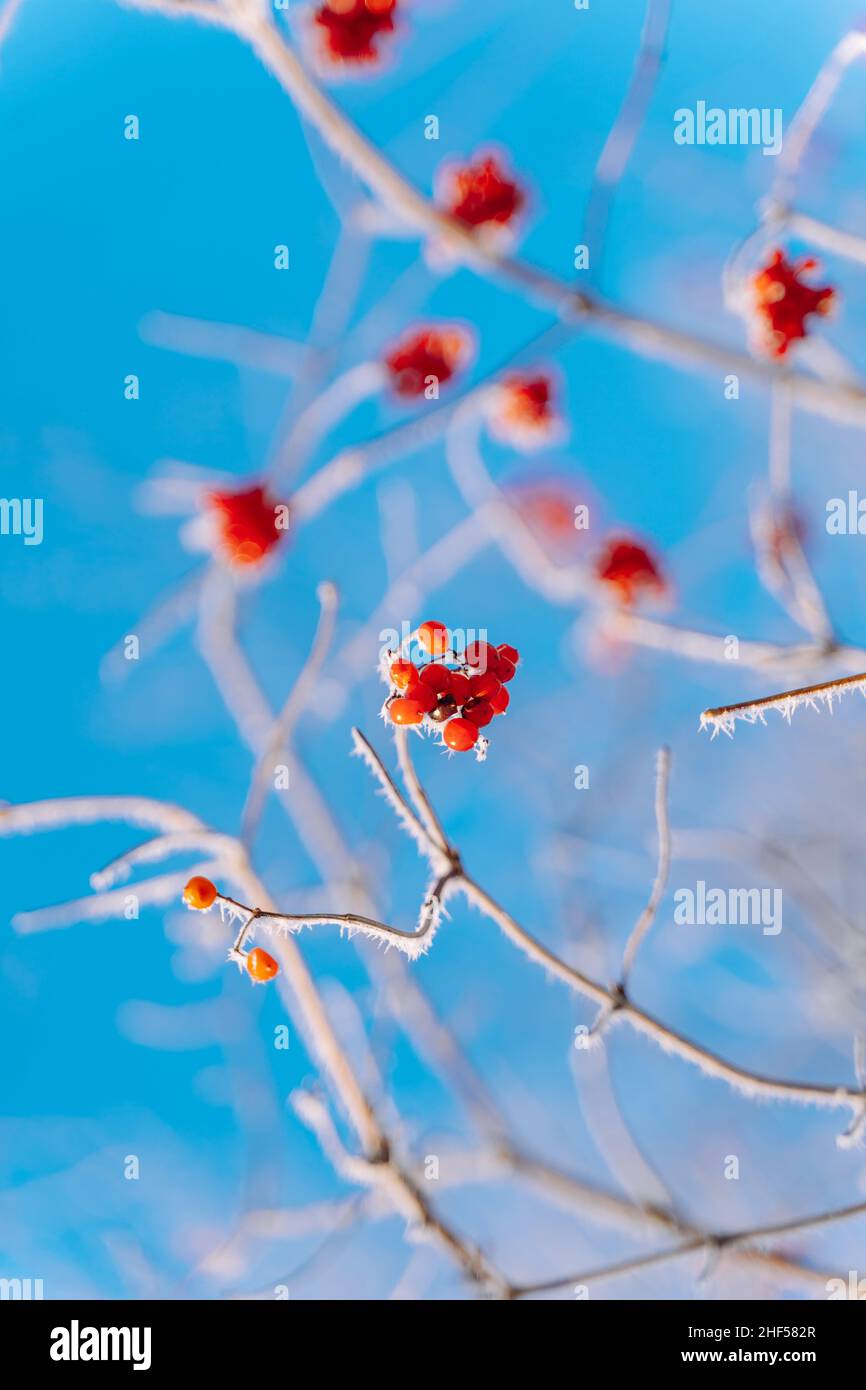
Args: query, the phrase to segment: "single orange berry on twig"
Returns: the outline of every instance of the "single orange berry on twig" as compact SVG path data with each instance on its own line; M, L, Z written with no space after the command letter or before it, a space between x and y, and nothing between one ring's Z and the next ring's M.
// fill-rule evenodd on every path
M246 968L252 980L258 983L265 983L274 978L279 972L278 962L268 953L261 948L256 947L246 955Z
M216 887L210 880L202 876L194 876L187 883L183 892L183 900L189 909L206 910L212 906L218 896Z

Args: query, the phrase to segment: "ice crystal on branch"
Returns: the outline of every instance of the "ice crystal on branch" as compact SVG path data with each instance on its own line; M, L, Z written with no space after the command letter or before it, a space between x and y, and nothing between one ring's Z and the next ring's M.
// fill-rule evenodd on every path
M796 710L805 707L818 711L822 705L831 713L836 700L850 691L857 690L866 698L866 674L861 673L856 675L784 692L750 701L709 709L701 712L700 729L709 728L714 739L720 732L732 737L737 721L766 723L765 715L769 711L777 711L790 724Z

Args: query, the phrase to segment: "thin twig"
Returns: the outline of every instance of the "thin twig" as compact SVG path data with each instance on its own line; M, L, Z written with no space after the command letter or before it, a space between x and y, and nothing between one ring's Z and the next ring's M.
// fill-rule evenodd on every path
M609 131L596 165L585 210L582 239L590 250L590 273L595 284L600 281L610 210L614 194L625 172L639 136L664 60L664 51L671 10L670 0L647 0L647 4L640 41L628 87L620 109Z
M662 747L657 754L656 771L655 813L658 843L656 874L648 901L634 927L624 950L620 978L621 989L625 990L640 945L652 925L666 889L671 857L671 847L668 811L668 788L671 758L669 747Z
M241 818L241 838L248 847L253 843L266 799L269 780L273 774L275 762L281 751L291 743L296 723L305 708L314 689L332 641L338 606L338 591L333 583L326 581L319 584L317 594L320 606L319 620L310 652L280 712L275 720L269 737L254 768Z
M432 884L423 901L417 930L406 931L358 914L350 913L327 913L291 914L250 906L218 892L214 904L228 909L234 914L246 915L246 920L241 940L247 927L253 924L261 924L268 929L295 935L306 928L334 924L350 936L359 933L382 943L395 946L411 960L415 960L430 949L441 919L441 909L451 881L455 876L454 871L449 871ZM239 950L240 940L236 945Z
M591 1271L519 1287L513 1290L513 1297L519 1298L568 1286L587 1285L607 1278L639 1271L653 1265L677 1258L704 1248L723 1252L727 1249L737 1248L743 1253L748 1253L748 1247L752 1244L809 1230L862 1215L866 1212L866 1203L859 1203L816 1215L751 1229L701 1238L697 1236L669 1249L620 1261Z
M856 689L866 696L866 673L862 672L851 676L802 687L759 698L704 710L700 717L700 729L710 728L713 738L720 732L732 736L736 721L741 720L750 723L760 722L765 724L765 713L771 710L778 711L789 724L797 708L806 706L817 711L822 703L832 713L834 699Z

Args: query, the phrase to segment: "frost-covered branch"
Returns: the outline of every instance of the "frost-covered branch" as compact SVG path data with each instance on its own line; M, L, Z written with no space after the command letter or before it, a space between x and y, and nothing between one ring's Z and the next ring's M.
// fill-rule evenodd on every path
M671 851L670 831L668 815L668 786L670 770L670 749L663 746L657 755L656 776L655 811L658 845L656 874L648 901L636 923L624 949L620 981L622 988L626 987L639 947L652 925L665 892L670 867Z
M460 866L453 877L451 890L460 893L484 915L490 918L510 941L532 962L601 1009L611 1023L623 1023L669 1052L693 1064L708 1076L721 1080L743 1095L799 1103L829 1109L848 1109L858 1117L866 1104L866 1096L862 1089L845 1085L816 1084L778 1079L739 1066L689 1039L636 1005L617 986L607 987L565 961L526 930ZM368 746L367 764L382 785L389 776L377 754ZM440 852L434 842L424 835L430 854ZM453 846L449 846L457 864L461 862Z
M317 591L320 607L319 622L309 655L273 725L271 732L254 769L241 820L241 834L245 844L252 844L266 799L268 780L273 774L275 761L283 749L290 744L297 720L303 712L314 690L332 641L338 606L338 593L335 585L327 581L320 584Z
M778 712L789 724L798 708L806 707L818 711L822 705L832 714L834 701L854 690L866 695L866 672L851 676L785 691L773 695L703 710L700 719L700 729L709 728L713 738L721 732L732 736L737 721L766 723L765 716L768 711Z

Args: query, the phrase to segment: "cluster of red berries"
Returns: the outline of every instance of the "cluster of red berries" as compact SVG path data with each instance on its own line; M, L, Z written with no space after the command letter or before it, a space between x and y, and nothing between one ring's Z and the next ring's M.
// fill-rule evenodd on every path
M194 876L187 883L183 892L183 901L189 909L200 911L208 911L221 896L213 883L203 876ZM243 963L253 983L267 983L279 973L279 963L268 953L261 948L256 947L243 955ZM239 955L233 958L240 960Z
M313 21L320 39L322 58L335 65L354 64L370 64L382 57L377 46L380 39L394 32L397 0L328 0L314 12Z
M775 358L784 359L793 343L807 337L806 319L812 314L827 315L836 301L836 291L830 286L812 286L803 279L804 274L817 268L817 263L812 257L790 262L781 249L776 249L765 264L750 280L750 306L756 321L755 344L762 351Z
M668 587L659 565L647 547L628 536L612 536L596 559L594 569L596 578L603 584L617 601L625 606L631 606L644 597L659 597L665 594Z
M233 566L253 566L259 564L269 555L285 536L287 527L280 524L281 518L288 515L288 507L272 497L263 486L256 485L236 491L212 491L205 496L205 504L215 525L216 543L227 562Z
M408 399L425 396L432 382L438 387L445 385L469 365L474 349L473 335L462 324L449 323L441 325L425 324L409 329L387 350L382 359L392 391L398 396ZM556 433L561 421L554 404L554 381L548 372L536 370L510 372L497 382L490 395L489 426L498 439L524 449L531 449L548 442Z
M493 152L479 155L465 164L447 164L439 173L436 191L436 202L443 212L472 229L484 228L489 229L506 227L518 217L526 203L526 194L517 181L511 177L503 159Z
M520 658L516 649L506 643L495 647L485 642L471 642L460 656L451 650L448 629L439 621L426 621L417 630L418 645L433 659L423 666L401 656L389 662L388 674L393 690L382 711L398 726L424 725L441 730L443 745L453 752L464 752L475 748L478 755L483 757L488 742L480 731L507 710L510 700L506 686L514 677Z
M493 396L493 407L490 413L490 427L493 434L504 442L522 449L533 449L548 442L554 437L559 426L559 418L554 405L554 386L549 374L541 372L514 372L507 375L498 383Z
M398 396L410 398L423 396L431 382L442 385L448 382L468 361L472 348L472 340L468 332L458 325L448 325L443 327L425 326L410 330L391 348L383 359L392 389Z

